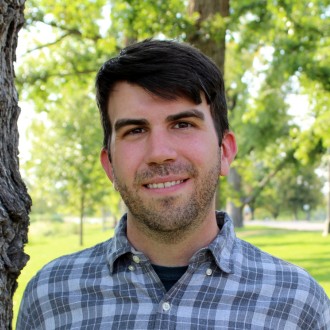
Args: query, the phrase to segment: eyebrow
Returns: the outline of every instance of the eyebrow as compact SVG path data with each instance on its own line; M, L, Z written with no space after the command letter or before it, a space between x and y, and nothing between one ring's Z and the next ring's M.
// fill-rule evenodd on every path
M190 110L184 111L177 114L171 115L169 115L166 119L167 123L168 122L176 121L181 119L194 117L200 119L200 120L204 120L205 118L204 113L196 109L192 109Z
M176 114L170 115L166 118L166 122L171 122L176 121L181 119L194 117L203 120L205 119L204 113L196 109L193 109L185 111ZM122 128L126 126L144 126L148 125L148 120L144 119L122 118L124 119L119 119L115 122L114 127L115 132L117 132Z
M115 122L114 126L114 130L117 132L122 128L126 126L144 126L148 124L147 120L143 119L137 119L123 118L125 119L120 119Z

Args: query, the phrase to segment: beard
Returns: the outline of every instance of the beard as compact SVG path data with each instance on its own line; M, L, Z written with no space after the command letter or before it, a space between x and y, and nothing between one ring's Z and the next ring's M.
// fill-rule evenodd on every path
M214 204L215 193L218 185L220 169L220 148L216 160L205 172L201 173L191 164L174 163L172 164L156 164L151 166L146 170L138 172L135 177L133 187L130 188L119 179L114 172L115 185L133 218L133 220L138 228L146 234L158 240L168 243L174 243L180 240L190 232L199 227ZM193 192L189 194L176 196L160 197L147 200L143 199L139 194L140 183L155 176L166 176L171 174L182 175L188 175L190 179L193 179L195 184Z

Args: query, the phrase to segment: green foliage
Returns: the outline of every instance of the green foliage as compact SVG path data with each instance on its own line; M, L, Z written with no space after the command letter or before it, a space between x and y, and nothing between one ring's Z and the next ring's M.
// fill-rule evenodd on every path
M272 51L271 59L264 61L265 66L259 73L265 76L267 98L274 97L273 93L280 94L276 99L284 101L287 93L293 92L309 95L311 111L318 117L318 111L329 97L329 69L330 65L328 51L330 43L329 34L330 29L329 20L329 6L320 1L299 1L288 0L284 1L241 1L232 3L234 29L239 29L239 47L243 52L247 50L258 56L258 50L269 46ZM263 94L258 94L257 99L268 113L269 104L265 108ZM326 132L322 130L317 136L327 145ZM298 86L293 91L289 81L293 76L296 80ZM307 156L313 145L311 145L301 157ZM278 101L269 102L278 107ZM274 112L269 112L270 118L273 118ZM274 122L279 122L277 118Z
M184 1L178 0L165 1L159 0L144 0L146 1L134 0L125 1L117 0L112 0L111 13L112 31L116 34L119 46L123 46L131 42L157 36L165 36L169 38L181 39L184 38L184 32L191 24L189 17L185 14L186 10Z
M34 121L33 126L34 135L32 136L33 150L33 157L27 164L27 173L30 181L32 198L36 192L36 200L42 203L42 197L57 203L57 211L83 215L94 213L104 205L112 203L113 209L118 209L119 198L107 181L99 160L99 154L101 147L101 130L98 124L99 120L90 91L81 89L72 90L73 86L69 85L62 90L62 97L48 105L50 109L47 115L46 121Z
M277 176L273 179L256 199L253 207L266 209L272 217L277 218L285 210L290 211L290 218L298 219L300 213L304 213L304 220L310 217L311 212L317 208L323 200L321 190L323 182L321 180L315 173L314 168L309 166L302 166L298 163L294 164L289 164L279 172Z
M277 178L283 174L282 167L287 166L286 170L295 181L297 173L294 169L298 163L308 165L313 171L328 146L330 132L328 123L330 112L327 105L329 98L328 86L329 82L329 58L326 54L329 47L329 6L319 1L288 1L249 1L231 2L232 18L230 25L231 37L229 45L235 44L243 59L234 61L227 56L227 77L232 74L228 69L234 68L235 72L242 72L236 76L235 83L236 91L229 89L229 100L234 99L234 106L231 116L232 126L238 137L239 145L239 158L235 166L243 178L240 194L240 204L249 201L252 205L259 196L259 202L272 196L273 202L271 206L273 215L278 214L278 204L283 208L291 208L287 203L277 203L281 198L281 191L274 191L271 185L276 185ZM298 126L288 108L287 99L290 94L307 95L309 116L313 118L311 126L302 128ZM309 191L303 193L313 196L321 201L320 186L309 185ZM300 200L300 209L304 202L299 197L299 189L295 191L296 204ZM243 69L249 54L253 64ZM310 180L308 174L304 171L305 179ZM236 79L241 79L246 86L239 83ZM244 91L240 99L236 95ZM268 203L262 203L266 208Z
M31 137L33 149L33 157L26 165L27 179L33 199L36 203L37 210L46 204L49 209L59 212L69 212L82 216L97 212L104 205L112 206L115 213L119 206L119 198L107 180L98 160L102 140L98 114L94 99L93 83L95 74L103 61L99 59L101 51L104 58L106 52L114 51L114 44L111 39L101 42L101 27L99 20L103 19L102 12L106 1L96 1L83 3L79 1L63 2L33 1L28 4L26 15L28 29L33 32L39 32L46 28L51 42L47 43L42 40L35 40L34 44L26 54L18 72L18 81L23 97L33 100L35 112L45 114L33 123Z
M29 39L28 51L20 60L17 76L21 99L33 101L34 108L44 121L36 121L31 128L33 143L33 158L27 165L28 181L36 209L43 212L61 210L79 212L83 214L96 212L105 204L119 212L119 198L109 185L98 163L98 155L102 140L94 98L94 77L101 64L128 43L152 37L194 41L195 43L213 41L214 47L218 47L226 33L226 49L225 76L231 125L237 136L239 144L239 154L234 166L242 177L240 191L232 191L224 181L221 187L223 197L229 198L239 205L247 201L254 203L256 198L264 193L258 200L267 199L270 193L266 188L286 164L304 163L314 168L330 144L329 117L329 46L329 6L318 0L297 2L293 0L274 1L258 0L250 1L246 0L230 2L230 16L224 18L217 12L202 20L200 13L188 12L189 1L180 0L160 1L115 0L63 1L32 0L26 3L26 30L23 35ZM296 124L288 106L287 99L290 94L302 94L308 96L309 114L314 120L309 127L303 129ZM296 175L292 166L286 170ZM222 51L214 48L213 54Z

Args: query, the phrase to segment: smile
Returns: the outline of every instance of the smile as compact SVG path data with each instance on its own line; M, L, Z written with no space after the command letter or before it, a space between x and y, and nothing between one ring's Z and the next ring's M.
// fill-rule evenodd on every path
M146 185L147 188L150 189L159 189L171 187L182 183L185 180L176 180L178 181L173 181L161 183L155 183Z

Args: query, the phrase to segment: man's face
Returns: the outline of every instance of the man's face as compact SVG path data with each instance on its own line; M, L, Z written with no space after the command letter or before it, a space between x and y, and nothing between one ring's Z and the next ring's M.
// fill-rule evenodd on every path
M134 222L150 231L168 233L188 230L197 226L214 212L214 197L221 169L220 165L222 154L208 105L204 97L202 103L198 105L187 99L165 100L147 92L139 86L120 81L115 87L111 94L108 105L108 110L113 132L110 143L111 164L104 149L101 155L102 164L111 180L120 193L128 208L128 220Z

